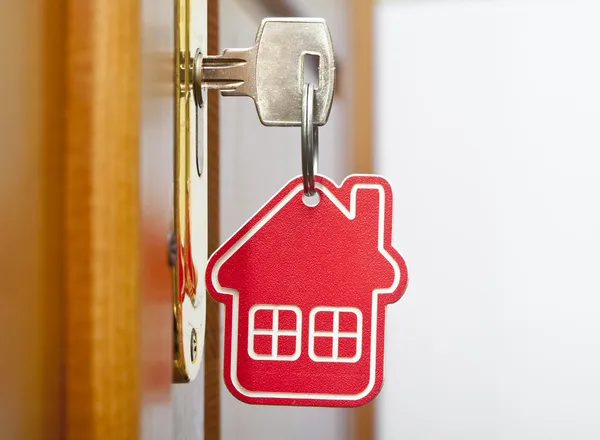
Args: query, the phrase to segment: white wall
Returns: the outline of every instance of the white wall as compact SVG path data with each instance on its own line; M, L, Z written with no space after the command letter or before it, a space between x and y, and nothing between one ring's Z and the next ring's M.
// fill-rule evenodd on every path
M377 7L377 64L377 170L391 179L395 192L395 244L408 262L410 278L407 294L397 303L388 307L386 378L382 394L378 399L378 438L386 440L600 439L600 133L600 2L571 0L473 1L424 1L384 2Z

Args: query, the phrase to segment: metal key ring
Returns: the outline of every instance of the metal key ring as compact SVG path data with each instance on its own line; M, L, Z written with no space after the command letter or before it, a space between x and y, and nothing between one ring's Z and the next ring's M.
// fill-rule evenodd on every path
M314 125L314 86L308 82L303 88L302 110L301 129L302 161L302 170L304 191L304 195L311 196L315 194L315 176L318 166L318 127Z

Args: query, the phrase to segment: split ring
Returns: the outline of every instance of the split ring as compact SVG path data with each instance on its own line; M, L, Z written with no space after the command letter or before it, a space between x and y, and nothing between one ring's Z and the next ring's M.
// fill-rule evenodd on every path
M302 171L304 191L304 195L311 196L315 194L315 174L317 174L318 162L318 128L314 123L314 86L308 82L303 88L302 110L301 129L302 163Z

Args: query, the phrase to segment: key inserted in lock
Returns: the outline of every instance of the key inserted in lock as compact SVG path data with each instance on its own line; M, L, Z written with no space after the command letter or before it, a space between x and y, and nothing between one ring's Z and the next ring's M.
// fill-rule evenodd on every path
M193 380L199 372L205 328L205 290L199 274L205 263L208 234L206 211L208 175L203 159L207 157L207 108L203 105L202 88L218 89L226 96L250 96L255 102L260 120L266 126L301 126L303 86L306 81L315 84L313 125L324 125L329 117L334 93L334 55L330 33L324 20L309 18L270 18L262 21L254 46L246 49L226 49L222 55L206 56L206 41L191 43L190 23L194 22L189 9L191 3L178 0L176 14L180 23L176 35L176 66L177 78L175 115L174 226L171 245L175 292L174 297L174 381L187 382Z
M304 61L313 57L318 57L318 87L315 91L315 101L314 124L320 126L327 122L330 112L333 99L335 76L334 53L330 34L325 20L306 18L269 18L263 20L259 29L254 46L244 49L225 49L222 55L212 56L197 55L195 62L195 71L194 86L198 103L202 103L201 88L213 88L221 90L223 96L249 96L254 100L261 123L268 126L301 126L302 90L304 82Z

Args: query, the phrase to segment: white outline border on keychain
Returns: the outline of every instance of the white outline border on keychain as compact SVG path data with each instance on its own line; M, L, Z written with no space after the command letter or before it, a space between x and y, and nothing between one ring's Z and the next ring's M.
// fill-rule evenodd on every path
M394 272L394 281L390 287L374 289L372 293L372 302L373 318L371 322L370 364L369 373L369 381L367 387L361 392L353 395L306 393L275 392L251 391L246 389L240 384L237 375L238 329L239 307L239 294L237 290L221 286L218 279L218 274L221 267L233 254L299 193L304 191L302 183L295 187L244 235L215 262L211 275L211 280L218 293L232 295L232 321L230 365L230 376L232 383L239 393L245 396L254 398L289 399L324 400L335 401L358 401L367 396L373 389L376 380L377 344L377 325L378 295L393 293L397 288L400 282L401 272L398 264L384 248L385 220L385 188L379 184L355 184L351 190L349 210L344 206L333 194L328 188L318 181L315 186L351 221L356 217L356 194L359 189L377 189L379 197L378 238L378 250L391 265Z

